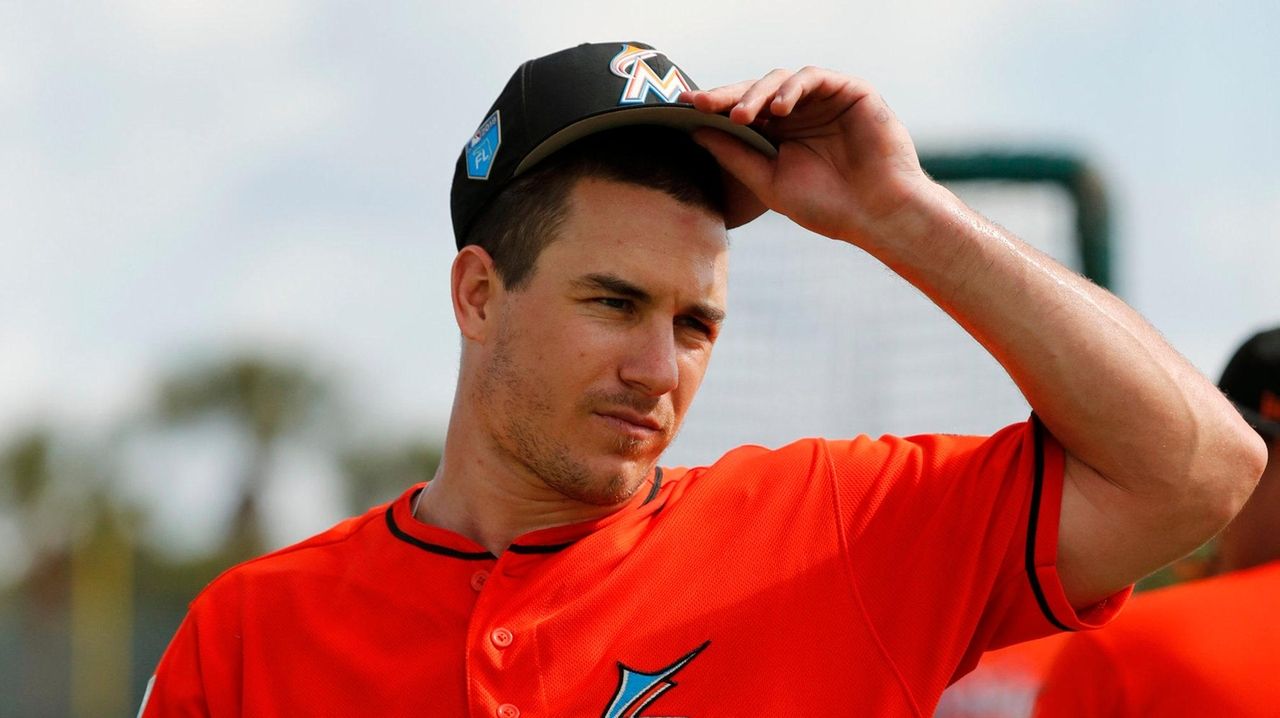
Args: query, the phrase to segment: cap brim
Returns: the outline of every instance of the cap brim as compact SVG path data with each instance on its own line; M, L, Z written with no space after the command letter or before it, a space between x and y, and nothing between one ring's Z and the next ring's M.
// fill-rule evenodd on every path
M560 129L539 144L523 158L514 171L513 177L521 175L555 152L580 139L599 132L634 125L659 125L690 132L699 128L708 127L728 133L770 158L776 157L777 150L769 140L752 128L735 123L725 116L702 112L686 102L660 105L619 106L578 120ZM744 224L755 216L738 222L729 228Z

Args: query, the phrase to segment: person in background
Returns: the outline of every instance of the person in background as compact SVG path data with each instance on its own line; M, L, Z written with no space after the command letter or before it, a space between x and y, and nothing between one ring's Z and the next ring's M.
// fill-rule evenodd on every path
M1027 718L1031 716L1045 677L1070 633L1058 633L1041 639L1013 645L985 653L974 670L960 678L943 692L933 718Z

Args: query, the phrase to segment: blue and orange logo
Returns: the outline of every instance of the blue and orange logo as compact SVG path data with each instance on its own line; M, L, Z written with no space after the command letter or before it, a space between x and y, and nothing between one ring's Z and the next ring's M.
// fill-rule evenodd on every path
M677 685L672 678L707 647L711 641L707 641L671 664L654 672L637 671L618 661L619 681L611 702L602 714L602 718L643 718L640 713L667 691Z
M611 59L610 68L613 74L627 80L618 104L636 104L643 103L651 91L657 94L664 102L672 103L676 102L681 92L691 90L691 85L676 66L668 61L670 65L666 73L661 76L648 64L647 59L655 57L665 57L659 51L625 44L619 53Z

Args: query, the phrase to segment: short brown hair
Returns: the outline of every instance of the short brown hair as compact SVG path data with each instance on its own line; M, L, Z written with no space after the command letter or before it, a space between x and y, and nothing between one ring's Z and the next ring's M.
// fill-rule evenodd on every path
M491 256L504 286L517 290L528 280L542 250L555 238L565 218L569 193L580 179L590 177L628 183L659 190L681 202L701 207L724 216L724 191L719 167L711 155L682 131L658 126L634 126L595 133L557 152L505 188L484 208L469 230L462 244L482 246Z

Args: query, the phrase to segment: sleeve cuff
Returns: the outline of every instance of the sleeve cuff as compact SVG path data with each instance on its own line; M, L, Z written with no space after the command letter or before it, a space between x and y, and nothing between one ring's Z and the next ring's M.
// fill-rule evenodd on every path
M1026 553L1026 568L1033 593L1042 612L1050 623L1064 631L1098 628L1113 620L1132 593L1133 586L1127 587L1087 608L1077 610L1068 601L1056 567L1060 511L1063 488L1064 453L1062 448L1033 413L1031 418L1034 435L1034 479Z

